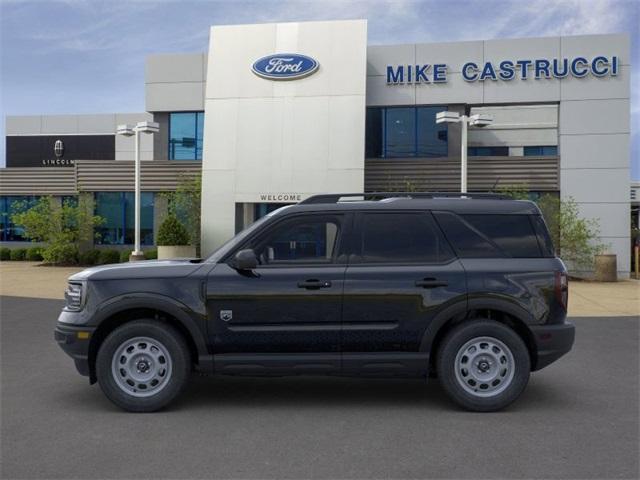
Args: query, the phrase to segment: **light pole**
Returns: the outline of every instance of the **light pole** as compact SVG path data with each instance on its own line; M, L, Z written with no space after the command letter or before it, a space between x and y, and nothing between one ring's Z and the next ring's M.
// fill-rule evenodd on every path
M436 114L436 123L461 123L462 130L461 141L461 193L467 193L467 154L468 134L467 136L468 125L480 127L486 126L492 123L493 120L491 116L482 114L476 114L469 116L460 114L456 112L447 111L443 111Z
M135 153L134 181L135 185L135 205L134 210L135 214L134 229L135 241L134 249L129 258L130 261L144 260L144 255L141 250L140 241L140 142L139 138L141 133L151 134L159 132L159 124L155 122L138 122L135 126L127 125L118 125L116 133L127 137L134 136L135 141L135 145L134 149Z

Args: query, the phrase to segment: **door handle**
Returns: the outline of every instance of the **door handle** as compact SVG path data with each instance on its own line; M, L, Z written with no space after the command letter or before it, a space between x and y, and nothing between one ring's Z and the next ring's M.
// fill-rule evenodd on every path
M327 288L331 287L331 281L322 281L315 279L310 279L304 281L298 282L298 288L303 288L307 289L312 290L323 288Z
M429 288L445 287L448 286L448 282L435 279L436 278L424 278L424 279L416 281L415 284L416 287Z

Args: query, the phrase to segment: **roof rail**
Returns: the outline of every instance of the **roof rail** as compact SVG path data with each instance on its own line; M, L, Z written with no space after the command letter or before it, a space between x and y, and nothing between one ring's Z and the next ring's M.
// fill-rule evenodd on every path
M341 199L353 198L351 201L361 201L366 200L370 201L381 200L391 198L398 198L421 199L426 198L430 199L437 198L466 198L506 200L513 198L503 194L493 193L476 193L472 192L468 193L452 192L362 192L358 193L338 193L314 195L298 203L301 204L339 203Z

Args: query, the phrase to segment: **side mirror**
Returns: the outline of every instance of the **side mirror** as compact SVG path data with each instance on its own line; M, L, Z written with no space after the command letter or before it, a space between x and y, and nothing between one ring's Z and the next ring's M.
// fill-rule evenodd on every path
M244 249L237 252L234 258L233 267L240 271L251 271L258 267L258 260L255 253L252 249Z

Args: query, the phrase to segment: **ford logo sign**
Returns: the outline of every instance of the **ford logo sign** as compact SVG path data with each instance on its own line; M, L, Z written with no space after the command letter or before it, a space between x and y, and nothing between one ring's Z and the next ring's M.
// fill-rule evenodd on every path
M303 54L276 54L263 57L254 62L251 70L258 76L266 79L277 80L292 80L306 77L316 72L319 66L318 62L312 58L304 55Z

